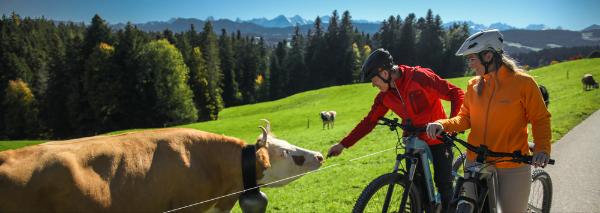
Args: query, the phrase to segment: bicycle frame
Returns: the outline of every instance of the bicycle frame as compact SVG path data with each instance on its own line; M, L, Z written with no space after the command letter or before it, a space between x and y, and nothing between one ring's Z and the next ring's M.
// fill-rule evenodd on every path
M501 210L497 204L498 192L498 177L497 172L494 166L477 162L473 162L472 165L466 166L464 178L459 176L455 190L455 198L458 198L459 194L463 192L463 196L476 201L474 208L476 208L476 212L482 212L485 205L486 197L488 201L489 212L500 212Z
M407 170L410 185L406 188L409 189L413 186L417 165L421 164L423 178L427 193L428 202L426 203L432 207L441 203L440 199L436 194L433 183L429 161L432 157L431 151L426 143L414 136L403 137L402 141L405 145L405 153L398 155L396 161L393 172L396 173L399 171L399 167L402 160L406 160L407 164L411 166ZM393 183L389 187L384 204L383 211L386 212L393 192ZM409 190L405 190L400 206L401 212L405 208L407 196Z
M460 177L456 171L452 172L458 177L456 184L452 202L454 203L459 202L456 200L464 200L473 203L476 212L482 212L486 198L488 199L489 211L492 212L499 212L503 210L498 205L498 176L494 164L500 161L490 162L485 162L486 157L508 157L512 159L506 161L513 161L531 164L532 160L532 156L526 156L521 154L519 150L512 153L491 152L484 144L476 147L454 136L450 136L446 133L442 133L442 138L445 143L452 143L454 146L454 141L458 142L469 150L474 152L477 154L476 161L471 165L464 164L465 173L465 177ZM472 190L470 192L462 193L462 190L465 190L465 184L469 183L475 184L471 188L466 190ZM549 159L548 164L554 164L555 160ZM463 156L458 158L464 160ZM465 195L460 197L461 193ZM475 193L472 192L476 189Z

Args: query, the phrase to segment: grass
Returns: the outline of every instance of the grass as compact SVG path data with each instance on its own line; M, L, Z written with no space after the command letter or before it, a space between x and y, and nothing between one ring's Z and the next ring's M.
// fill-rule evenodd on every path
M254 141L261 131L256 127L262 123L258 119L265 118L271 121L273 132L279 137L299 146L325 153L331 145L340 141L368 112L377 91L368 84L354 84L356 85L336 86L303 93L279 100L257 104L228 108L222 111L218 121L196 123L181 126L237 137L250 142ZM281 188L261 188L269 197L268 212L349 212L364 187L374 178L392 169L395 152L391 150L355 161L348 161L358 157L394 147L396 138L387 128L378 127L353 147L344 151L340 157L327 159L321 171L309 174ZM552 114L552 128L553 142L559 139L581 121L600 108L600 90L583 92L580 80L584 73L591 73L595 76L600 76L600 59L584 59L576 61L566 62L534 70L530 72L540 84L545 85L550 93L551 101L549 109ZM336 110L338 114L334 129L323 131L318 113L323 110ZM13 141L11 142L0 142L0 150L16 148L32 144L39 143L44 141ZM470 77L449 79L455 85L465 88ZM445 108L449 109L449 102L444 102ZM237 206L233 212L241 212Z

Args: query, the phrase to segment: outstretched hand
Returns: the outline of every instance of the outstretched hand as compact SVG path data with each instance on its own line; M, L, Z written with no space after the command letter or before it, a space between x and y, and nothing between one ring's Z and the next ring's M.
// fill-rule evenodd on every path
M331 146L328 152L327 157L334 157L340 155L345 147L342 144L338 143Z

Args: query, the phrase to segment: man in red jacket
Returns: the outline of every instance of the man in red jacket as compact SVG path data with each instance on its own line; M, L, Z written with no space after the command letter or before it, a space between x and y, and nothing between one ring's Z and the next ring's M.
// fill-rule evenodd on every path
M442 106L440 99L451 101L451 118L457 115L463 102L464 94L461 89L441 78L428 68L416 67L401 65L394 66L392 56L385 49L377 49L371 53L363 65L362 70L363 81L370 80L373 86L380 90L368 115L340 142L334 145L329 149L328 156L336 156L342 153L343 149L350 147L367 134L376 126L378 119L386 114L390 109L406 123L409 119L411 125L415 127L424 127L430 122L447 117ZM452 184L451 167L453 157L451 147L447 146L438 140L427 137L426 133L422 132L417 136L430 146L435 173L434 181L442 197L442 206L445 210L452 196Z

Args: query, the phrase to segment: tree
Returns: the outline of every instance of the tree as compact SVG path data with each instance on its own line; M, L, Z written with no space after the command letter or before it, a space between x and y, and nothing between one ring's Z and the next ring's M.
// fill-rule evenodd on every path
M82 54L85 59L89 56L97 45L101 42L107 43L108 44L112 44L112 38L111 31L106 21L101 18L97 13L92 19L91 24L86 30L85 37L82 48Z
M323 86L328 86L337 84L337 74L340 73L340 69L339 64L341 60L342 56L340 54L342 51L341 45L339 41L339 32L340 30L338 25L339 17L336 10L334 10L330 18L328 27L326 32L324 36L326 49L323 50L324 54L324 58L321 59L324 64L323 69L320 76L323 80Z
M197 113L200 120L209 120L210 116L211 110L209 102L210 98L210 91L208 80L208 72L206 63L202 55L201 49L199 47L195 47L193 50L188 64L190 69L188 83L195 97L193 98L195 106L198 111Z
M416 65L416 61L415 32L415 26L414 28L415 15L411 12L405 19L400 31L400 38L398 42L398 47L403 51L399 51L394 58L395 63L400 64L412 65Z
M114 73L118 76L115 80L120 85L121 91L114 95L120 102L120 108L113 112L115 121L123 128L134 128L140 126L145 126L143 119L140 119L146 116L139 110L142 106L139 106L143 103L139 98L136 91L137 73L141 71L138 55L143 47L148 41L149 39L146 34L138 29L130 23L127 23L124 29L117 33L117 38L118 42L115 48L114 61L117 71Z
M315 89L320 87L326 84L324 80L326 69L326 64L325 60L327 53L326 43L323 36L322 23L320 17L317 17L315 20L313 30L308 35L308 39L305 56L306 64L309 71L309 81L308 88ZM278 44L276 51L281 51ZM274 73L273 69L271 73Z
M441 66L442 64L443 49L444 47L442 41L443 36L441 26L441 20L438 15L434 18L432 11L429 9L424 23L418 23L421 30L419 39L417 43L417 50L418 62L421 66L426 67L433 69L436 73L442 76L445 76L444 71Z
M222 33L219 39L219 49L221 65L221 69L223 73L223 100L225 106L233 106L241 103L241 95L236 77L235 68L235 64L233 48L232 40L228 37L225 29L222 29Z
M289 82L289 86L285 87L288 95L304 91L305 86L308 82L308 72L305 64L304 57L305 53L304 46L304 39L299 30L299 26L294 27L294 34L291 41L291 48L289 53L285 59L284 65L289 71L289 75L290 77Z
M146 125L149 127L157 127L168 126L192 122L198 120L197 111L192 100L193 96L192 92L188 85L186 84L189 70L184 63L181 53L172 45L166 40L162 39L157 41L153 41L145 45L140 52L139 57L141 67L137 77L138 82L136 87L143 102L141 110L144 112Z
M5 129L5 135L11 139L32 138L37 137L39 125L37 104L34 96L31 90L26 83L19 79L9 81L8 87L4 90L5 98L2 104L4 111L4 119L3 121Z
M94 50L86 61L84 66L83 87L83 93L87 101L93 116L93 123L87 125L91 131L98 132L102 132L119 129L121 128L116 119L118 118L116 113L121 110L122 106L119 94L124 90L120 82L121 78L119 71L115 65L114 60L114 47L108 44L101 42ZM120 116L126 116L122 114Z
M254 103L256 100L256 82L259 66L260 68L260 57L259 49L254 45L255 39L246 37L245 39L241 40L240 45L241 55L238 62L240 75L240 87L244 103Z
M280 98L285 97L284 89L287 84L288 78L288 70L283 68L283 64L287 54L286 43L285 39L284 41L278 43L275 49L272 53L270 59L271 76L270 77L270 94L272 99L276 99Z
M352 83L354 73L359 69L357 63L358 55L359 51L354 49L354 33L350 13L347 11L345 11L342 16L339 34L340 56L338 72L336 75L338 84L347 84Z
M200 47L203 51L203 55L206 62L207 68L207 76L210 98L207 103L209 110L206 118L212 120L217 120L218 114L224 107L222 96L223 90L223 75L221 71L220 64L219 49L217 44L217 40L216 36L213 31L213 27L211 21L207 21L202 32L201 37L202 42Z
M465 63L462 56L455 56L455 53L460 47L464 41L468 38L469 34L469 29L468 24L464 23L461 25L457 24L453 24L449 29L445 41L447 47L444 53L444 63L446 72L441 72L442 76L440 76L446 78L464 76L465 72Z

